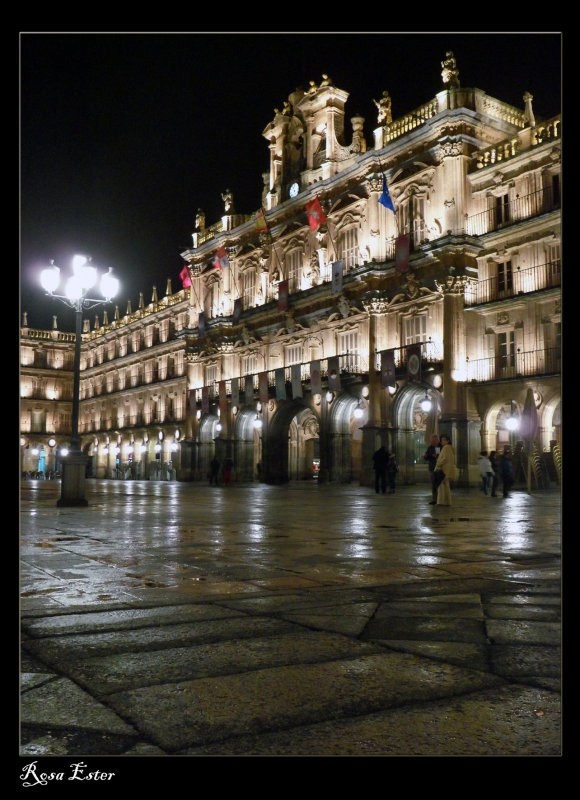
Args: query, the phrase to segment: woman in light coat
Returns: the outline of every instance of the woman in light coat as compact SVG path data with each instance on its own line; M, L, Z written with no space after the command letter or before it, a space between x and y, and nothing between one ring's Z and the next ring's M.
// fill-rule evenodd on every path
M435 470L442 470L445 476L443 482L439 485L437 497L437 505L451 506L450 480L456 479L455 456L449 437L442 435L441 440L442 448L436 463Z

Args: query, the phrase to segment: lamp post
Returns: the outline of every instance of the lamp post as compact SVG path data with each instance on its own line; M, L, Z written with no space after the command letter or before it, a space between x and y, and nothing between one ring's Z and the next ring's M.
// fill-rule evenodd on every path
M70 448L62 463L61 497L57 502L57 506L88 506L85 496L85 473L87 457L82 453L79 431L80 385L80 365L82 330L82 310L108 303L116 295L118 288L118 280L113 277L111 268L101 277L100 290L105 299L88 299L87 294L97 281L97 270L91 263L91 257L75 255L72 262L73 276L68 279L65 286L65 295L54 294L60 282L60 271L51 259L51 266L41 272L40 281L48 296L56 298L74 309L76 313L75 344L73 376L72 427Z

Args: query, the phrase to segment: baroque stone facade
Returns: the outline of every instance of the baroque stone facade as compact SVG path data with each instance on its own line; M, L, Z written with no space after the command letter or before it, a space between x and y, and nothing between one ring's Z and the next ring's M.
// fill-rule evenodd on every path
M528 387L534 389L539 418L538 452L549 452L560 436L560 117L542 122L534 119L530 95L522 92L524 111L459 84L455 60L447 53L441 91L413 112L395 120L382 104L372 146L364 139L362 117L352 117L350 134L344 117L348 94L329 79L292 93L263 131L271 157L261 200L267 231L256 224L259 213L235 214L232 193L226 189L224 217L210 226L198 211L191 248L182 253L193 285L158 300L155 289L151 302L83 333L81 388L81 433L96 476L117 477L116 460L127 465L123 477L205 480L213 457L234 459L236 480L278 482L317 476L319 481L372 483L372 453L381 442L395 452L404 482L427 479L422 456L430 429L451 434L463 485L476 482L478 452L517 445L517 435L504 426L508 414L521 415ZM306 206L318 197L326 220L315 230L309 227ZM380 203L383 169L397 216ZM420 374L408 374L409 347L419 348ZM395 365L395 385L388 386L380 367L389 357ZM407 233L409 257L396 260L397 239ZM213 265L217 250L224 247L230 265L220 270ZM342 262L341 291L334 291L333 263ZM433 404L427 419L419 404L427 392Z

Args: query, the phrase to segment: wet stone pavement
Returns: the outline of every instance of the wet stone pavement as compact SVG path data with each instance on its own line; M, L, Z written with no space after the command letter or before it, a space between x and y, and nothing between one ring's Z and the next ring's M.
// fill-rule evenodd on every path
M509 499L485 497L475 489L454 491L452 508L430 506L428 487L403 487L385 497L363 487L310 485L210 487L206 485L88 480L89 509L56 509L59 483L26 481L21 485L21 756L51 755L560 755L560 495L554 492L514 493Z

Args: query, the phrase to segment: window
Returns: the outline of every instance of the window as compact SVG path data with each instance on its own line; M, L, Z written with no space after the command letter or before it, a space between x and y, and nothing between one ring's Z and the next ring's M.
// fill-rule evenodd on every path
M243 273L243 308L246 309L253 307L255 299L255 270L248 270Z
M515 367L515 335L513 330L498 334L498 355L499 367L502 369Z
M258 373L258 360L256 355L251 355L243 357L242 362L242 370L244 375L252 375Z
M340 233L339 244L339 257L343 262L343 267L345 272L357 266L358 264L358 229L355 227L351 227Z
M32 433L40 433L44 432L45 428L45 412L41 411L32 411Z
M510 218L509 209L509 195L506 193L495 198L495 221L498 226L502 225L508 222Z
M217 371L218 373L218 369L217 365L213 365L206 368L206 385L209 386L213 385L218 378Z
M506 261L506 262L498 264L497 271L497 276L498 294L506 293L513 294L513 286L512 261Z
M339 354L358 354L358 331L351 331L349 332L339 334Z
M298 364L302 362L302 345L294 345L286 348L286 365Z
M412 195L406 201L400 204L399 226L401 234L413 232L411 245L417 245L427 238L427 229L424 210L425 201L423 197Z
M425 314L422 315L418 315L404 319L405 329L405 333L404 337L405 345L409 345L426 341L426 324L427 318Z
M287 270L287 275L289 292L297 292L300 288L302 260L302 251L297 249L289 253L286 258Z

